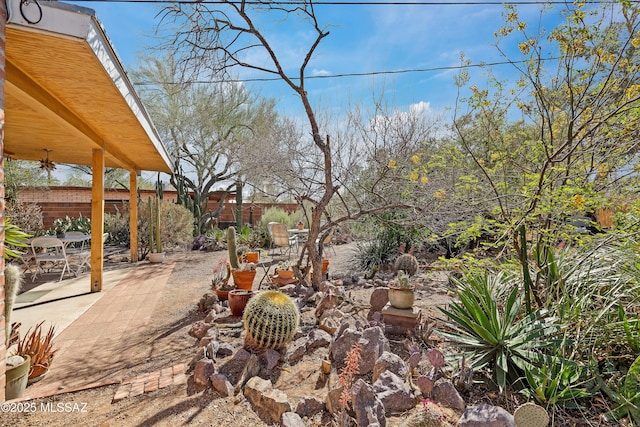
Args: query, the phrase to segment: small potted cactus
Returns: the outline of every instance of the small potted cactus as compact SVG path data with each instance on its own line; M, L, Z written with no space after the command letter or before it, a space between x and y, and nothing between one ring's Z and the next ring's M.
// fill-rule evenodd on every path
M235 227L232 226L227 229L227 242L229 259L229 263L231 268L231 272L235 286L238 289L252 290L254 280L256 273L256 264L251 262L240 263L239 260L236 243L236 238Z
M396 279L389 282L388 286L389 290L388 294L389 302L392 307L399 309L412 309L415 299L415 286L411 283L408 275L403 270L399 270Z

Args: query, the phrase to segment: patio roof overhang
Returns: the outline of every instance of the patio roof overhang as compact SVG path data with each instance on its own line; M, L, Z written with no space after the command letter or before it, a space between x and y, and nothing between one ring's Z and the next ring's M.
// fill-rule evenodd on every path
M58 2L41 1L41 20L33 24L39 16L34 1L21 13L19 0L7 0L8 16L6 31L5 130L4 143L5 156L17 159L38 160L45 158L47 150L51 150L48 157L56 163L92 165L92 150L104 148L105 166L123 168L136 173L143 170L171 173L172 161L102 27L92 9Z

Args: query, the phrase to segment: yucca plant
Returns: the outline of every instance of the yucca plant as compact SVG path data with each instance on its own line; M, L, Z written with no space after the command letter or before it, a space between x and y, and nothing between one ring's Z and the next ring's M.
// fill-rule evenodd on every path
M523 297L519 294L519 287L504 279L502 272L495 275L478 272L465 274L462 279L453 279L458 287L456 292L459 302L451 302L449 309L439 309L451 320L450 329L440 333L464 352L466 357L471 363L470 368L476 371L484 367L492 368L494 380L500 391L504 391L508 380L513 383L522 378L526 368L532 366L541 366L545 363L554 363L554 358L544 354L543 350L561 344L555 337L559 327L555 324L556 319L547 315L547 310L539 309L524 317L520 315ZM505 286L513 286L502 305L498 305L496 296L504 290Z

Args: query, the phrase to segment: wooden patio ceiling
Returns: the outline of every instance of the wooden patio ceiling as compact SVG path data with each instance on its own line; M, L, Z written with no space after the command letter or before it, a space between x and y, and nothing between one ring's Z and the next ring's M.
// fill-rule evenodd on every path
M40 2L42 6L41 20L34 24L27 21L19 11L20 0L8 0L9 16L6 31L5 130L5 156L17 159L38 160L45 158L46 150L50 150L49 158L56 163L92 165L92 149L105 148L105 166L123 168L136 173L143 170L152 171L171 172L172 162L106 35L92 10L59 2Z

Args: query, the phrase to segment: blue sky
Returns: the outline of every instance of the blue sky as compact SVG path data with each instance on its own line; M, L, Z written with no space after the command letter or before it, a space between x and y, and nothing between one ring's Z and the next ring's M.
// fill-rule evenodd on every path
M328 75L351 73L367 73L458 66L461 51L474 63L501 61L501 57L493 45L495 41L494 34L502 23L503 6L494 5L317 5L316 9L321 25L330 27L331 34L323 40L308 68L309 74ZM307 88L316 106L343 111L349 103L370 102L372 91L379 91L384 84L384 93L398 109L406 111L411 104L428 103L432 110L443 110L453 106L455 91L453 78L457 71L444 71L308 80ZM147 47L156 44L152 36L160 4L142 3L72 2L95 10L124 65L130 70ZM309 42L309 28L278 21L267 30L287 68L294 75ZM281 82L246 83L253 90L278 100L278 107L285 114L301 114L302 108L294 93ZM531 22L537 20L538 6L520 6L521 17ZM514 76L512 67L506 66L495 70L505 77ZM269 77L244 71L239 77ZM482 70L472 70L473 75L481 80Z

